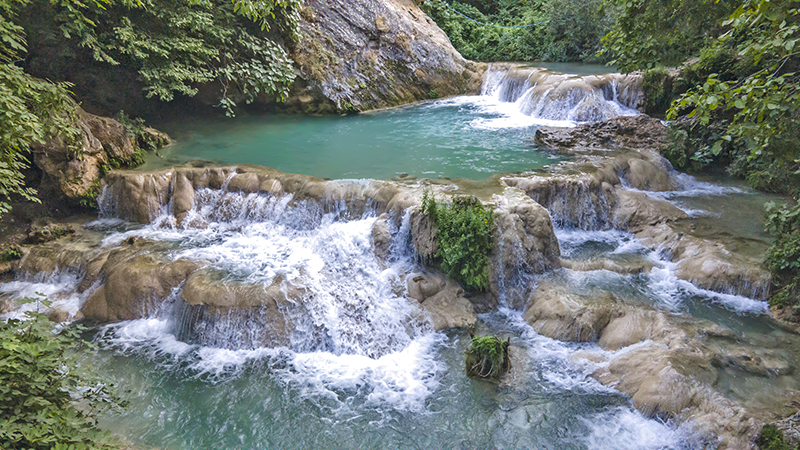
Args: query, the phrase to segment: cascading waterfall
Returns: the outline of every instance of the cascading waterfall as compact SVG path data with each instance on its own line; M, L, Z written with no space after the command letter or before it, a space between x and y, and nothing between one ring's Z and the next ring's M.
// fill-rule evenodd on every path
M285 290L288 284L294 285L298 295L286 299L300 306L284 311L293 325L290 340L292 348L304 351L329 351L335 354L356 354L377 357L406 348L413 339L430 331L425 322L414 317L418 312L408 300L394 293L404 285L404 278L414 267L403 253L394 255L394 265L384 270L373 252L370 235L376 216L368 211L356 220L338 220L347 213L340 211L325 212L321 205L313 201L292 202L292 195L249 194L231 193L222 190L202 189L197 192L195 207L178 227L168 208L147 227L109 236L104 243L111 245L133 236L172 241L178 246L172 258L209 262L206 271L215 272L210 283L226 285L233 291L237 286L258 284L266 291L275 281ZM259 347L258 329L269 324L259 320L260 311L232 308L228 311L202 312L202 308L187 307L180 299L173 313L182 324L181 335L191 342L237 349Z
M481 95L493 97L501 102L513 103L518 111L527 116L544 120L576 122L594 122L606 120L618 116L639 114L636 108L641 100L640 81L638 76L615 74L579 76L552 72L545 69L515 66L490 66L486 74Z

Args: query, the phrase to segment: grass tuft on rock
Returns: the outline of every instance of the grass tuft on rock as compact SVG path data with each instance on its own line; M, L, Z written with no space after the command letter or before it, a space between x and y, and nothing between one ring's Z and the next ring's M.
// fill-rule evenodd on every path
M796 450L800 447L791 447L785 438L783 432L774 425L769 424L763 427L761 432L756 440L756 444L760 450Z
M471 345L466 353L466 371L468 376L475 378L494 380L498 380L511 369L511 363L508 350L510 345L510 337L506 342L495 336L489 336L477 337L473 336Z

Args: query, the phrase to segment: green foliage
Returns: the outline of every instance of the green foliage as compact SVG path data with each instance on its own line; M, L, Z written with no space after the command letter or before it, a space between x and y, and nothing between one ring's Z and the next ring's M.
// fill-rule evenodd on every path
M542 48L538 58L547 61L565 61L604 62L606 59L598 55L602 49L602 39L609 31L615 22L614 8L602 10L604 0L586 0L582 1L568 0L548 0L545 4L544 11L548 21L545 26L545 34Z
M437 250L435 256L445 273L460 282L470 290L485 291L489 285L488 267L493 244L493 235L495 228L493 211L487 208L474 197L457 197L450 203L439 203L427 190L423 196L422 210L437 228L436 235Z
M79 360L80 353L87 350L78 338L81 327L66 327L59 330L43 314L31 313L30 320L22 321L13 319L0 324L0 423L0 449L91 449L116 448L110 437L97 428L96 421L99 412L124 405L109 386L80 367Z
M54 17L61 33L73 43L91 50L96 60L114 65L120 64L137 72L148 96L171 102L177 95L196 96L199 85L212 83L219 89L216 95L218 105L232 116L238 101L252 102L259 95L273 96L279 100L285 99L295 75L291 62L283 46L269 30L275 25L280 36L293 41L297 36L301 0L142 0L138 1L106 0L102 3L87 3L79 12L90 26L75 27L75 17L65 13L64 1L50 3L51 12L44 17Z
M21 259L23 255L22 251L20 247L15 245L12 245L0 251L0 262L5 262L17 260Z
M662 66L644 71L642 78L642 91L644 94L644 112L650 115L664 115L669 108L673 100L673 78L671 77L668 69Z
M766 206L767 213L766 230L775 237L775 241L766 253L766 262L773 275L773 282L776 291L770 300L770 305L779 307L794 306L800 304L800 206L788 207L781 207L770 201Z
M736 1L729 0L605 0L609 7L616 8L617 19L612 29L603 39L603 53L612 56L611 64L624 72L656 68L658 65L674 66L682 63L694 55L705 45L720 34L722 27L722 20L734 11Z
M798 446L792 449L786 441L783 432L773 425L764 425L760 434L756 440L756 444L760 450L797 450Z
M153 152L170 143L168 139L162 135L153 131L149 131L145 125L145 121L141 118L130 118L124 111L120 111L115 119L122 124L128 135L133 138L137 148L134 153L132 160L128 163L129 167L137 167L145 162L146 152Z
M544 25L522 28L500 28L485 26L472 21L457 13L461 13L481 22L509 26L516 26L542 22L545 18L540 0L524 0L483 5L482 2L467 3L458 1L445 1L436 0L424 2L423 9L446 33L455 47L465 58L482 61L528 61L537 58L544 36Z
M735 64L729 63L722 74L712 73L701 84L685 93L670 109L668 116L673 119L682 114L695 119L700 126L714 125L724 127L724 132L709 145L708 156L711 160L727 160L733 173L747 178L755 188L785 194L799 188L800 180L795 174L800 156L800 129L796 125L800 115L800 48L800 4L795 0L774 1L760 0L747 0L725 22L730 28L709 47L708 53L722 55L721 61L729 61L730 50L735 50L738 60Z
M423 9L446 33L457 50L466 58L483 61L528 61L539 60L562 61L596 61L601 44L600 39L609 29L614 19L610 16L599 11L603 0L576 1L572 0L521 0L484 2L472 1L445 1L435 0L425 2ZM503 26L497 27L481 25L462 16L459 12L480 22Z
M67 143L74 141L79 131L74 121L75 107L69 96L69 85L49 82L31 77L15 64L26 52L26 42L22 28L16 24L16 8L26 4L28 0L0 0L0 85L0 216L10 211L10 201L16 197L36 201L36 191L26 186L21 172L29 167L28 153L32 144L44 144L48 138L59 134Z
M511 369L511 365L509 354L510 339L506 341L494 336L486 336L482 337L472 337L472 341L470 347L466 353L466 371L468 376L497 380Z

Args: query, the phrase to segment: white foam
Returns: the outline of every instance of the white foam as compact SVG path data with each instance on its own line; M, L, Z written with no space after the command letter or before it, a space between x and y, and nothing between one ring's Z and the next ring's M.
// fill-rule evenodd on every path
M35 301L23 304L7 314L0 316L3 319L25 319L28 312L40 312L45 313L51 310L58 310L66 312L69 319L73 318L87 298L97 289L96 285L82 293L78 293L77 289L81 279L79 275L71 271L56 271L51 274L41 275L28 279L18 280L0 284L0 296L13 300L31 299ZM50 303L49 307L41 302L45 300Z
M539 126L565 127L570 128L576 126L576 122L568 120L555 120L524 114L515 103L503 102L492 96L482 95L480 96L461 96L438 101L432 105L433 107L452 106L467 106L476 109L475 113L490 117L477 117L470 122L470 127L481 130L496 130L533 127Z
M704 210L687 207L681 200L683 198L723 196L734 194L743 194L750 191L738 187L721 185L698 180L692 176L684 173L677 172L665 161L670 176L676 186L676 190L666 191L647 191L636 189L630 186L626 180L622 179L622 185L625 190L641 193L653 199L668 201L691 217L695 217L708 216L712 214Z
M663 260L658 251L654 251L647 256L656 265L649 274L649 286L656 298L660 300L661 304L671 309L677 309L687 296L695 296L706 297L732 311L740 313L763 314L770 310L767 302L751 299L743 296L720 293L700 288L690 282L678 278L676 274L677 263Z
M375 359L360 355L347 354L337 355L327 352L293 353L290 367L276 372L283 379L300 388L302 395L338 399L338 392L345 391L356 392L365 396L365 406L390 406L396 410L422 412L425 408L425 401L437 388L446 366L437 359L436 350L444 338L441 334L430 333L414 340L404 349Z
M582 246L592 242L605 244L616 247L609 253L616 254L632 253L642 250L644 247L636 240L632 234L617 230L585 230L574 228L555 228L554 231L561 248L562 256L568 257L576 250Z
M621 407L614 407L602 412L581 419L590 430L589 434L581 438L587 448L594 450L638 450L682 448L685 437L681 433L668 424L655 420L646 418L629 408Z

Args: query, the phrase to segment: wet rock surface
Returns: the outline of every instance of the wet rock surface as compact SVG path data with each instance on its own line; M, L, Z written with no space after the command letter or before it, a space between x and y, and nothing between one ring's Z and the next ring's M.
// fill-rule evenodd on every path
M549 127L540 127L533 138L537 145L550 148L572 151L578 150L585 151L597 150L602 151L616 150L621 148L638 150L643 149L653 150L660 153L661 149L668 144L668 130L661 120L643 114L634 116L616 117L606 121L595 123L581 124L572 129Z
M116 120L87 113L79 108L77 116L77 126L80 131L77 144L71 145L60 138L52 139L43 145L34 145L32 149L34 163L42 172L42 178L39 190L44 198L51 202L65 201L77 206L82 201L92 200L97 194L97 188L105 171L114 167L127 166L134 157L137 146L136 140L128 133L123 125ZM169 136L149 128L146 133L151 135L158 148L169 143Z
M485 65L465 60L455 49L444 32L411 0L371 0L355 2L344 0L308 0L305 4L300 25L301 40L291 55L298 69L299 80L295 84L285 107L291 110L314 113L363 111L433 98L470 93L479 94Z

